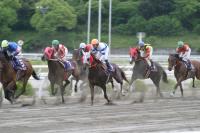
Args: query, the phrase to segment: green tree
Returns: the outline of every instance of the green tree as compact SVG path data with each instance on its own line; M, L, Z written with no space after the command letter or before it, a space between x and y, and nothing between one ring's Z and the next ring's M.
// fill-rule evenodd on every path
M39 1L40 0L20 0L21 6L22 7L18 9L17 14L18 21L13 27L14 30L31 30L33 29L30 23L30 20L32 16L35 12L35 3Z
M179 33L183 30L181 24L179 20L175 18L167 16L158 16L160 17L155 17L149 20L146 25L145 30L149 35L154 35L165 36L176 35L181 34Z
M199 16L200 12L200 1L198 0L190 0L192 1L184 0L174 0L175 2L175 7L176 7L174 12L171 13L171 15L179 19L181 22L184 28L186 28L188 30L192 30L199 22L200 21L196 19L199 19L200 15Z
M166 15L173 11L175 9L174 6L174 0L142 0L139 5L138 9L140 13L145 19L149 19L153 17L164 15Z
M36 3L36 8L38 9L31 19L31 23L33 27L35 27L37 31L46 33L53 32L61 30L69 30L73 29L76 25L77 21L77 16L74 10L66 1L62 0L41 0L40 2ZM44 10L45 9L47 10Z
M6 36L10 34L12 30L11 27L13 25L17 22L17 14L16 12L19 7L20 9L20 5L19 0L1 0L0 3L0 10L1 8L0 17L0 35L3 39L3 37L8 37Z

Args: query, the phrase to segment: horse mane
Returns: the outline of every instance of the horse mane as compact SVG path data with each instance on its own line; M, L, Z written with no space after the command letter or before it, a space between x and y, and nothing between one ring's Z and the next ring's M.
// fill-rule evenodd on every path
M178 59L180 58L178 53L171 53L173 54L169 54L169 55Z

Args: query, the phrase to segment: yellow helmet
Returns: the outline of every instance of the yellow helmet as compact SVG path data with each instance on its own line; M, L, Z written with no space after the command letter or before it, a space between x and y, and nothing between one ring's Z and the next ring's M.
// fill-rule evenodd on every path
M96 39L92 39L91 43L93 46L99 43L100 42Z
M8 47L8 41L7 40L3 40L1 44L2 49L3 48Z

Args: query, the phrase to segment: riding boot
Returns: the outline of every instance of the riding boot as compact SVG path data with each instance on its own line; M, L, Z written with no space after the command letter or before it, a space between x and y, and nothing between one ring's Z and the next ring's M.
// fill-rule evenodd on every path
M113 71L113 67L111 65L108 61L109 60L105 60L108 72L112 72Z
M187 60L187 64L188 70L192 70L192 66L190 60Z
M151 60L150 59L151 64L150 68L152 72L154 69L154 62Z

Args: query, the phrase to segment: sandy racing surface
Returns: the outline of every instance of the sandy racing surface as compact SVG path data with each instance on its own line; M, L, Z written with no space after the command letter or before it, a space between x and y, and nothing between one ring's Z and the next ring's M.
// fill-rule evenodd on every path
M8 104L3 104L0 110L0 132L3 133L91 133L95 132L100 133L105 133L110 132L115 133L130 132L128 133L139 132L171 132L196 131L200 131L200 97L196 96L185 96L183 99L178 96L174 98L167 97L162 99L150 98L145 99L143 103L133 103L131 98L127 99L118 100L114 100L115 105L105 105L105 100L100 96L96 96L94 106L90 106L90 101L89 96L86 101L82 103L78 102L78 100L74 98L66 97L66 104L55 105L52 98L46 105L39 102L33 106L28 107L23 107L19 104L13 105Z

